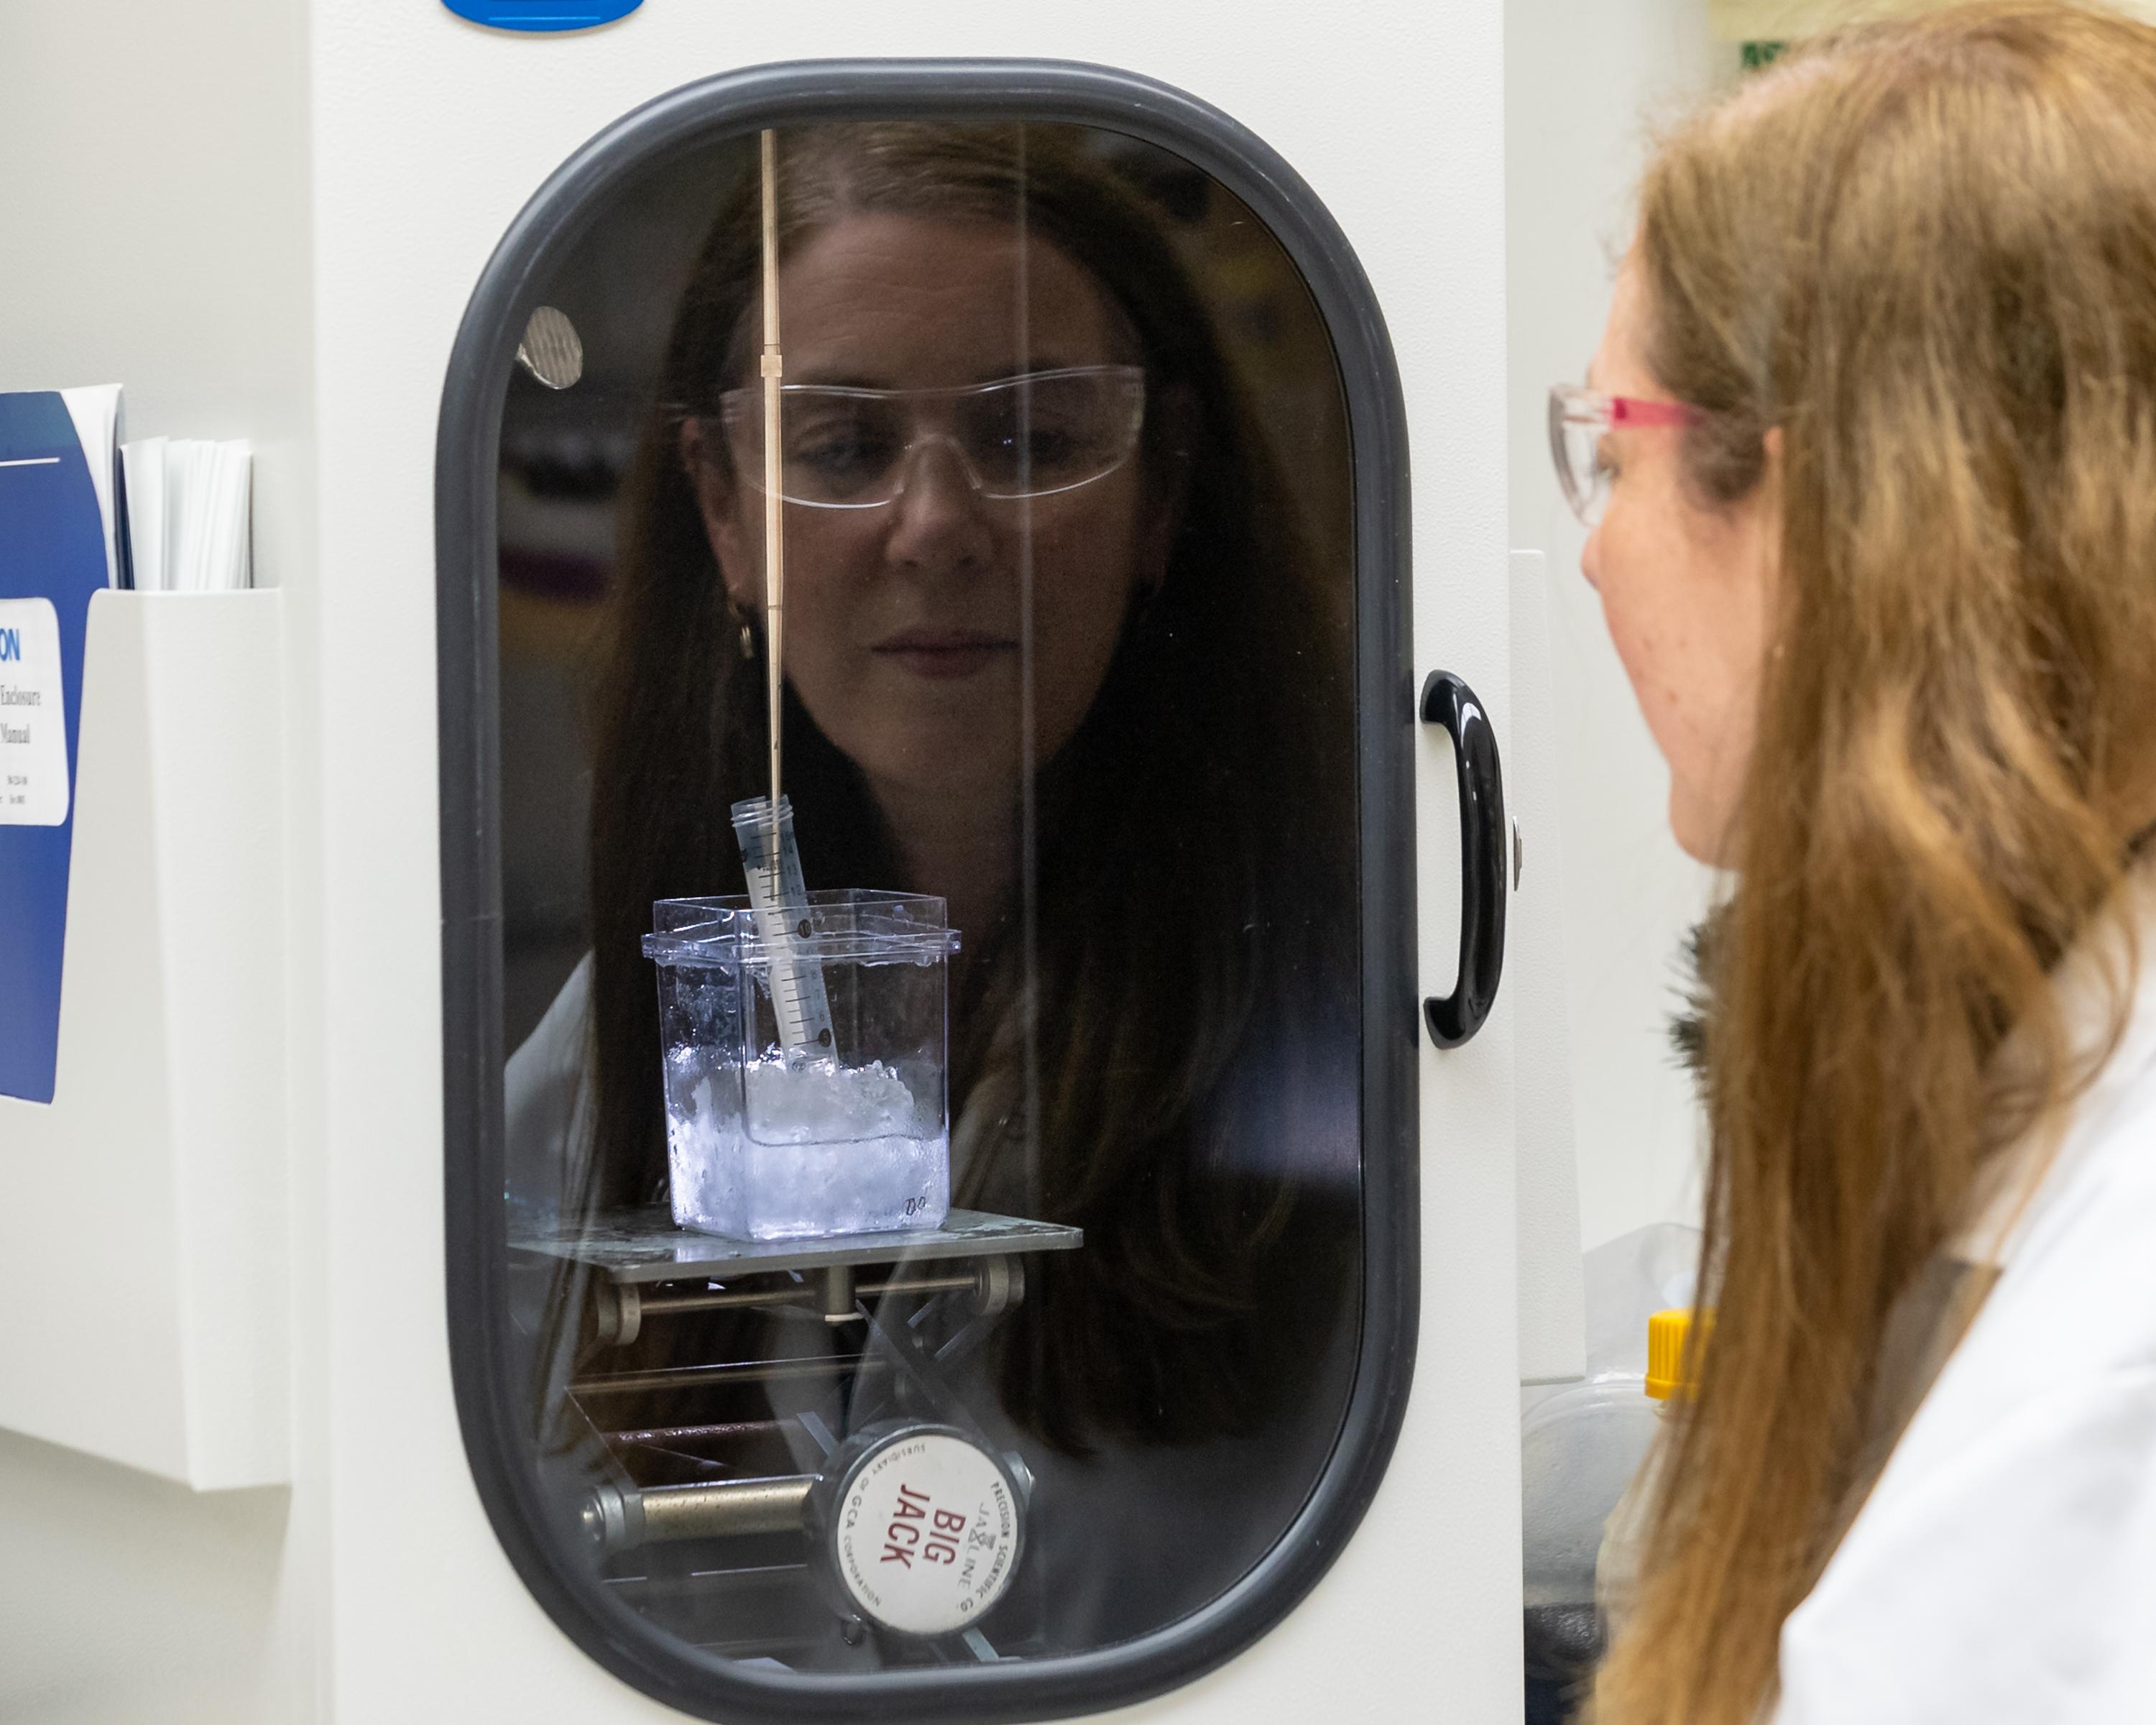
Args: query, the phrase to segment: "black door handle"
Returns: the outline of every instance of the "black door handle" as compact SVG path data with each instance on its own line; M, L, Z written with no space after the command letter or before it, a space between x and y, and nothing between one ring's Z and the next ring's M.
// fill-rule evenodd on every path
M1450 672L1433 671L1423 685L1419 708L1423 722L1443 725L1452 737L1456 760L1461 827L1461 921L1458 975L1451 994L1424 999L1424 1014L1432 1039L1440 1048L1458 1047L1474 1036L1487 1018L1498 991L1503 962L1508 883L1505 850L1506 820L1499 752L1486 711L1467 684Z

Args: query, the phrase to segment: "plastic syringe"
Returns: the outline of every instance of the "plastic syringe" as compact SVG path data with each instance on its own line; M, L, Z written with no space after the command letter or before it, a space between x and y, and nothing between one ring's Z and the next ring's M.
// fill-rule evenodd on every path
M770 990L781 1045L791 1063L829 1055L833 1050L832 1020L819 964L802 948L812 933L805 886L796 843L790 798L778 797L775 822L769 798L752 798L732 804L732 823L742 852L752 909L767 957Z

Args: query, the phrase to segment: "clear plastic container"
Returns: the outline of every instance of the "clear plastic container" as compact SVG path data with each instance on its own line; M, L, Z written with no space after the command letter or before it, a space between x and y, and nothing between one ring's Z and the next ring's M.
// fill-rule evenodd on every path
M937 1227L950 1209L947 1081L948 957L958 944L941 898L850 890L807 895L806 916L780 942L766 941L747 897L659 901L643 947L657 968L672 1211L678 1226L758 1240ZM804 965L815 967L829 1009L830 1046L785 1047L773 1004L773 983Z
M1597 1562L1607 1519L1640 1466L1658 1430L1654 1404L1644 1395L1640 1376L1613 1373L1568 1388L1538 1400L1523 1419L1522 1438L1523 1532L1523 1635L1530 1718L1553 1721L1568 1719L1603 1652L1605 1635L1597 1608Z
M1588 1378L1568 1387L1525 1390L1522 1434L1524 1553L1523 1631L1528 1725L1563 1725L1573 1717L1614 1630L1609 1597L1628 1604L1635 1584L1640 1541L1652 1482L1643 1481L1661 1423L1649 1379L1676 1369L1650 1343L1651 1314L1692 1296L1700 1238L1698 1230L1659 1223L1606 1243L1584 1256Z
M1638 1595L1639 1582L1650 1529L1650 1512L1659 1491L1661 1474L1668 1451L1658 1437L1648 1451L1607 1519L1595 1568L1594 1594L1598 1616L1606 1640L1612 1640L1630 1620ZM1666 1400L1656 1403L1659 1420L1668 1414Z
M1613 1637L1630 1618L1651 1529L1651 1517L1669 1452L1667 1441L1659 1438L1609 1517L1596 1566L1596 1600L1605 1632ZM1698 1351L1712 1332L1713 1312L1676 1308L1654 1313L1647 1323L1647 1367L1641 1389L1665 1420L1681 1400L1689 1399L1697 1379Z

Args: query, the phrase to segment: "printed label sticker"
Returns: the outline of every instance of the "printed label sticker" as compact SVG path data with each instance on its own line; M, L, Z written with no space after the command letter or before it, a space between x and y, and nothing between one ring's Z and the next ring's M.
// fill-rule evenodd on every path
M0 599L0 824L57 826L66 821L70 804L59 624L55 608L49 598Z

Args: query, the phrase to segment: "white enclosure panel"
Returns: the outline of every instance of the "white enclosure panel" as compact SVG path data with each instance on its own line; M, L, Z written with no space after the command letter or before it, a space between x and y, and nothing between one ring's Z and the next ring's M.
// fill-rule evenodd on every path
M292 1290L263 1300L294 1324L292 1488L208 1498L24 1440L0 1439L0 1623L35 1640L0 1706L11 1721L659 1721L679 1717L629 1691L569 1645L512 1574L476 1501L452 1405L444 1327L433 550L434 433L449 345L480 267L517 209L564 157L624 111L695 76L758 62L836 55L1038 54L1125 65L1194 90L1259 131L1307 177L1354 242L1389 321L1406 387L1415 470L1416 670L1454 669L1502 716L1507 709L1502 15L1498 0L1387 0L1327 10L1215 0L1019 8L976 0L914 9L834 0L758 10L656 0L617 28L553 40L478 30L430 1L224 0L209 7L81 0L0 11L0 135L21 172L0 187L0 229L32 267L11 275L0 387L116 378L130 386L131 433L250 436L258 449L257 570L283 587L283 982ZM1213 1679L1137 1712L1238 1721L1352 1715L1510 1722L1519 1711L1511 1002L1466 1050L1423 1052L1424 1264L1420 1364L1397 1460L1361 1532L1288 1624ZM1424 988L1449 987L1456 932L1457 829L1449 748L1435 735L1420 746ZM180 1392L147 1377L129 1405L172 1414ZM219 1682L191 1686L195 1654L221 1661Z
M1699 1119L1692 1085L1670 1055L1666 1026L1677 1002L1680 942L1707 904L1712 877L1679 852L1666 828L1667 773L1640 715L1578 562L1584 534L1563 503L1551 467L1544 407L1549 385L1581 378L1599 336L1616 262L1629 239L1633 184L1652 127L1736 73L1737 50L1712 39L1706 0L1511 0L1507 8L1507 239L1512 543L1548 552L1550 675L1557 746L1555 787L1564 832L1563 905L1582 1243L1587 1249L1656 1220L1697 1220Z
M1519 1373L1522 1384L1561 1383L1585 1373L1585 1324L1566 963L1570 945L1564 923L1564 839L1557 766L1563 740L1556 731L1548 643L1547 561L1541 552L1515 551L1510 558L1512 694L1507 799L1522 849L1508 927L1507 972L1517 1036L1516 1126L1518 1204Z
M280 615L276 593L95 596L88 624L56 1088L49 1106L0 1097L0 1407L1 1425L205 1488L264 1484L287 1478L289 1421L284 1158Z
M1116 2L1066 9L960 3L927 9L820 3L763 11L652 3L617 28L570 40L520 40L466 28L432 6L321 8L314 41L322 480L321 781L326 802L326 1215L340 1245L328 1260L328 1429L332 1452L336 1717L351 1720L659 1717L575 1651L526 1594L490 1537L462 1461L442 1323L438 888L434 852L432 434L447 354L469 291L495 240L551 168L616 115L690 77L744 64L826 55L1037 54L1127 65L1194 90L1250 125L1307 176L1356 244L1390 319L1405 378L1416 464L1417 668L1446 664L1502 710L1505 651L1500 13L1496 0L1338 9ZM1474 1045L1424 1060L1424 1317L1418 1389L1399 1458L1367 1524L1305 1610L1220 1676L1144 1711L1242 1722L1347 1711L1497 1721L1518 1713L1517 1475L1510 1070L1502 1016ZM1440 741L1429 751L1424 882L1440 879L1456 841L1450 768ZM1455 933L1433 893L1430 959L1449 968ZM379 1273L391 1242L403 1275Z

